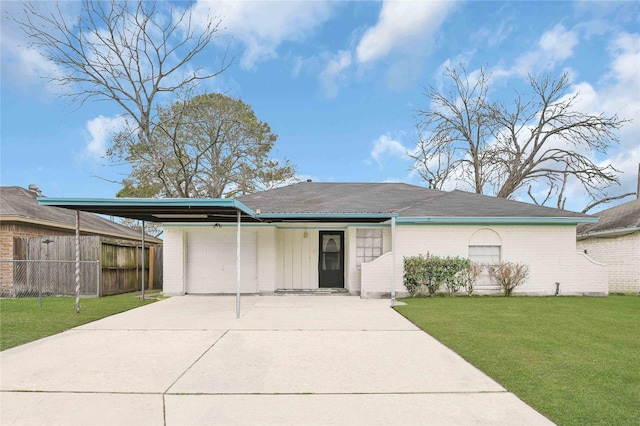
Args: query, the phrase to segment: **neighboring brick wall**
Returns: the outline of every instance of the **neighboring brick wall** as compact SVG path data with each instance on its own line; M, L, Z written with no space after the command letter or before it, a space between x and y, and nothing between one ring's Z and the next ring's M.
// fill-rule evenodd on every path
M5 260L13 260L13 234L6 228L10 228L5 224L0 224L1 229L0 236L0 259ZM13 265L9 263L0 262L0 295L12 295L13 279Z
M640 231L635 233L614 238L598 238L594 237L583 240L577 242L577 246L580 251L586 251L588 256L608 266L609 286L609 290L613 292L636 292L640 291Z

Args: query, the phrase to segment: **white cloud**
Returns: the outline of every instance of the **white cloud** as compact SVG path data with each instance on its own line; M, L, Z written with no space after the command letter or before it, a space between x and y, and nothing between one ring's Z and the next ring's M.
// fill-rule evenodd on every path
M514 30L514 25L511 24L512 19L506 19L501 21L499 26L492 25L490 26L484 26L478 29L470 38L470 42L475 44L484 43L489 47L495 47L499 45L509 37Z
M3 2L0 44L0 51L2 58L3 78L7 78L17 85L25 86L35 84L44 85L48 93L61 93L61 88L48 83L48 78L60 75L60 71L37 47L29 46L31 42L22 30L17 22L24 18L24 5L20 2ZM52 5L46 2L35 2L31 6L45 13L54 13ZM60 13L65 17L73 16L74 5L66 2L60 5Z
M607 114L618 114L619 117L630 120L618 133L620 140L620 145L612 149L610 155L611 164L623 172L621 176L621 186L609 192L618 193L635 192L637 188L638 166L640 159L640 100L640 73L638 73L638 64L640 64L640 34L629 34L625 33L617 36L610 45L610 53L613 59L610 66L610 71L606 77L607 84L598 91L601 99L600 106ZM630 200L627 198L621 202Z
M204 19L215 16L222 20L221 27L225 28L224 34L229 34L243 45L245 49L240 59L240 66L245 69L253 69L257 63L278 57L277 48L285 42L294 41L298 42L305 39L321 25L331 17L335 3L324 1L285 1L281 2L235 1L220 1L200 0L194 7L194 16L200 16Z
M559 63L564 61L572 56L574 48L578 45L579 41L577 30L568 30L561 24L555 26L552 30L543 33L538 42L536 48L516 58L512 67L508 69L502 69L498 68L493 71L493 75L497 77L508 77L513 75L522 76L550 70Z
M125 128L126 124L126 120L122 116L110 117L106 117L101 115L86 122L86 129L88 133L88 138L86 146L87 155L92 158L101 158L105 156L108 144L114 135Z
M386 134L381 136L373 142L373 147L370 155L370 159L376 162L381 169L383 168L383 163L391 159L400 159L409 161L408 154L411 151L400 142L394 139L390 135ZM372 161L368 161L369 165Z
M573 53L573 49L578 43L578 35L573 31L568 31L562 25L558 25L552 30L544 33L541 37L538 43L541 52L548 57L550 61L560 61L569 58Z
M336 55L332 55L328 60L324 68L318 78L321 86L326 97L331 98L335 97L337 94L341 83L343 83L345 79L344 72L351 64L352 60L350 51L341 50Z
M424 43L429 35L433 34L440 26L455 6L455 1L436 1L422 2L394 1L384 0L376 25L366 30L356 49L356 55L358 63L370 63L383 58L397 49L415 51L424 50Z

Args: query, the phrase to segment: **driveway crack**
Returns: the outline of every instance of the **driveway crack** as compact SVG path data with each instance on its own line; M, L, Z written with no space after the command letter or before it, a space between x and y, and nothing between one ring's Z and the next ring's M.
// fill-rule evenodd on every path
M219 341L230 331L227 329L193 362L179 375L163 393L163 401L165 396L169 391L188 371L214 347L217 343Z

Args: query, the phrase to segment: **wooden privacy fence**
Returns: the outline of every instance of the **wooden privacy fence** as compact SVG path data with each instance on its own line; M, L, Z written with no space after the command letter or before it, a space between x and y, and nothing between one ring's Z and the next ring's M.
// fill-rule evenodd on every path
M98 236L80 236L80 261L99 261L100 267L100 277L98 291L99 296L109 295L141 290L142 270L142 249L140 243L106 239ZM14 239L14 259L18 260L43 261L75 261L75 236L53 236L51 237L23 237ZM144 257L144 267L145 289L162 289L162 246L145 244ZM73 282L75 277L63 277Z

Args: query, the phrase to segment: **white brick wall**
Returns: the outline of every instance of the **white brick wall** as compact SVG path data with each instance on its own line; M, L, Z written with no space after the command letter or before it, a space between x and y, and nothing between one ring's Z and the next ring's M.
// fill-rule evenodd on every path
M576 251L575 232L575 225L501 225L488 227L471 225L399 225L396 230L396 292L405 292L402 282L403 262L404 256L412 256L429 252L434 255L467 257L469 241L474 233L481 228L488 228L497 233L502 242L502 260L528 264L530 271L530 276L526 283L514 290L514 294L553 295L556 288L555 283L560 281L560 294L565 295L591 294L596 295L607 295L607 283L606 268ZM370 296L382 289L389 289L390 272L385 272L391 266L391 256L367 264L362 270L362 297Z
M182 295L185 293L184 268L184 252L186 233L186 228L182 227L168 226L164 226L163 263L163 293L167 295Z
M597 238L595 237L583 240L577 242L577 246L580 251L586 250L589 257L607 265L608 269L609 291L616 292L640 292L640 231L635 233L614 238Z
M552 295L555 291L555 282L560 282L560 293L564 295L575 294L597 294L602 295L607 293L607 268L576 252L575 225L508 225L488 226L466 225L408 225L398 224L396 228L396 253L395 288L399 298L407 293L402 283L403 257L429 253L441 256L468 256L468 247L472 237L476 233L472 244L481 244L477 240L477 235L495 235L489 232L475 233L484 228L490 229L498 235L502 244L502 259L527 264L530 268L530 277L526 283L513 292L519 294ZM308 228L298 223L294 229L279 229L271 225L252 227L251 232L257 232L258 291L268 293L280 288L317 289L318 224L310 224ZM361 292L363 297L373 297L391 292L391 237L389 228L384 228L383 237L385 254L372 262L363 265L359 271L355 266L355 226L347 227L336 223L335 229L345 229L345 287L352 293ZM166 226L164 238L164 293L172 295L185 294L185 250L188 231L194 232L194 226Z

